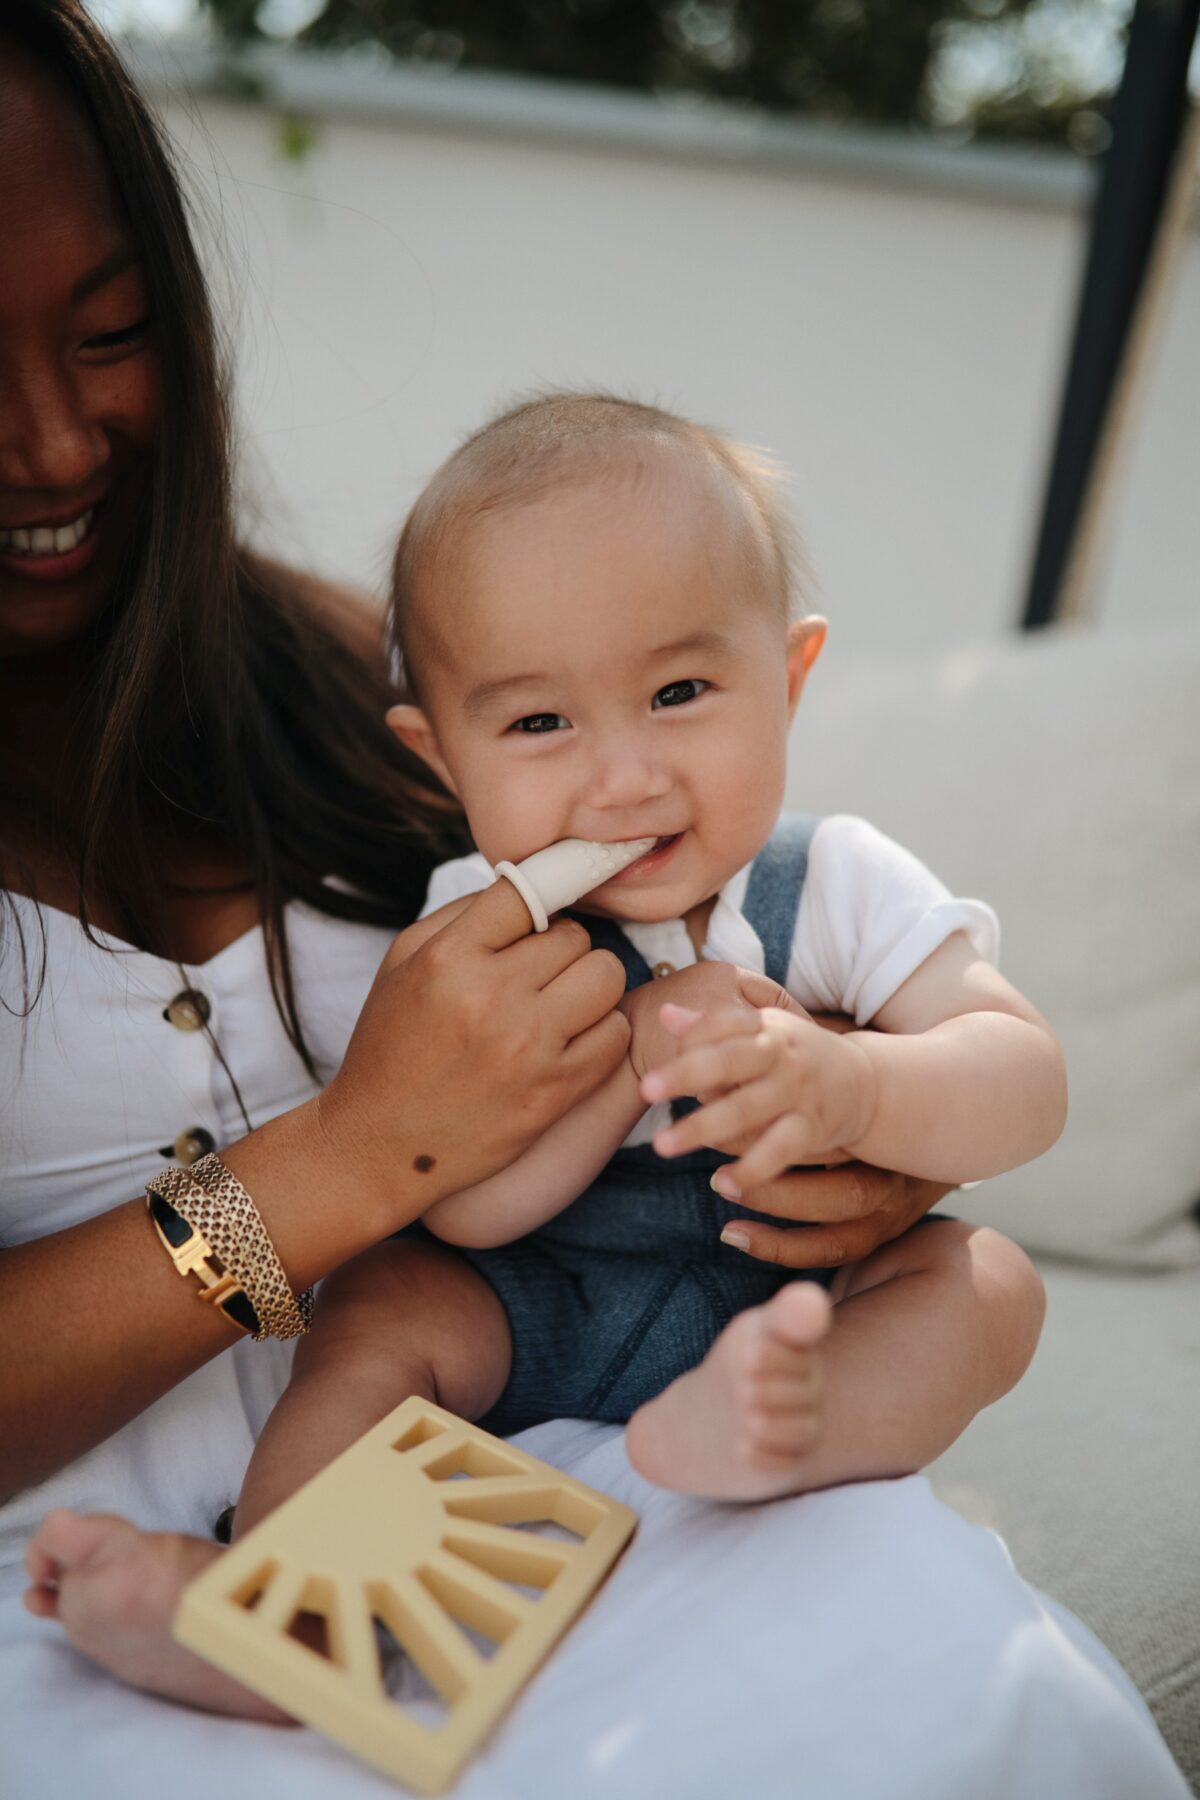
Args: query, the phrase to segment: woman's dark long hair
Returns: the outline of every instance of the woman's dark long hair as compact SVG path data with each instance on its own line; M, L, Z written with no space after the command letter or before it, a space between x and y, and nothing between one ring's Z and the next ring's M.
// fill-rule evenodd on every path
M84 789L56 824L77 872L81 923L90 931L88 898L118 918L132 943L170 955L161 848L163 835L199 835L243 858L261 904L273 990L290 1037L311 1069L295 1002L284 910L291 898L343 919L400 928L417 915L431 866L462 843L458 807L384 727L383 714L394 699L384 652L366 659L329 611L311 604L313 586L251 555L235 541L228 388L208 297L175 171L159 129L107 38L74 0L6 0L0 29L66 78L91 118L141 250L161 371L163 414L149 495L119 587L94 629L94 680L71 760L88 774Z

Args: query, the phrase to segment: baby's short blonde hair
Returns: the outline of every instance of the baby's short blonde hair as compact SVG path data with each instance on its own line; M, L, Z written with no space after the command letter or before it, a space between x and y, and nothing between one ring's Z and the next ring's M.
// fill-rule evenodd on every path
M477 519L535 501L558 488L579 485L619 470L636 481L662 451L678 450L726 480L744 506L758 587L788 620L798 613L808 577L802 545L780 496L781 470L770 456L660 408L598 392L557 391L539 395L505 410L471 436L441 465L414 504L402 530L393 563L390 602L391 631L408 689L416 694L416 672L432 646L437 627L426 615L422 598L440 561Z

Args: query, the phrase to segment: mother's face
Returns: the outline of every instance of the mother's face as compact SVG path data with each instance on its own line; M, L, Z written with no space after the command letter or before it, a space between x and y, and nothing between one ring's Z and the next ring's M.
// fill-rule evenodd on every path
M111 594L147 494L160 410L159 376L145 280L119 197L85 111L51 71L6 45L0 63L0 367L0 656L38 653L70 642L97 616Z

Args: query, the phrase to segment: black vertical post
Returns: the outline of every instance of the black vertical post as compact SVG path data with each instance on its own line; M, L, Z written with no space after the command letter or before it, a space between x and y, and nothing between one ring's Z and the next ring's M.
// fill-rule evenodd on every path
M1138 0L1130 26L1124 73L1112 112L1112 135L1093 212L1087 258L1022 626L1031 629L1053 623L1128 337L1157 235L1188 110L1187 70L1200 16L1200 0Z

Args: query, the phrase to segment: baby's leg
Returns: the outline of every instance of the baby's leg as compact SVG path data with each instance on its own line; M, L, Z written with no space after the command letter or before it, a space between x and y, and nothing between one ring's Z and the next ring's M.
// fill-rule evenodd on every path
M497 1400L507 1380L512 1355L506 1314L492 1290L477 1272L451 1252L430 1244L395 1241L379 1245L346 1265L321 1286L312 1332L297 1344L291 1380L258 1440L236 1509L233 1537L237 1539L410 1395L428 1398L467 1420L483 1416Z
M759 1499L856 1480L908 1474L924 1466L951 1444L977 1412L1007 1392L1025 1371L1039 1336L1045 1303L1040 1279L1023 1251L993 1231L948 1220L920 1225L839 1274L834 1283L832 1325L826 1299L812 1283L790 1283L765 1304L737 1315L703 1361L634 1414L627 1431L628 1452L637 1469L661 1486L716 1498Z
M291 1382L263 1431L238 1505L234 1533L239 1536L410 1394L420 1394L467 1418L479 1416L493 1404L506 1382L511 1348L506 1316L494 1293L471 1267L451 1253L425 1244L388 1243L355 1260L322 1285L312 1331L298 1346ZM57 1617L78 1649L130 1684L211 1711L287 1723L285 1715L174 1642L169 1631L182 1587L222 1552L214 1543L167 1533L143 1533L119 1518L59 1511L47 1516L28 1549L25 1562L32 1581L25 1605L40 1617Z

